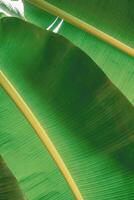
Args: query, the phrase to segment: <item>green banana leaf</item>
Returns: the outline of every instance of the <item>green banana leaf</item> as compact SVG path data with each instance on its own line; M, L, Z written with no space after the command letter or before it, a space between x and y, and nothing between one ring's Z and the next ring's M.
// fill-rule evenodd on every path
M93 0L87 1L88 0L67 1L69 2L58 0L48 0L46 1L65 11L82 20L88 23L110 35L132 47L134 47L134 42L133 38L134 30L134 25L133 21L134 15L133 9L134 9L134 1L121 0L115 1L117 0L102 0L101 2L97 0ZM132 104L134 104L134 75L134 58L123 53L107 44L103 42L91 35L69 24L64 21L59 29L58 33L68 39L74 44L80 48L90 56L107 75L114 84L119 88ZM30 0L23 0L24 7L24 11L26 20L45 29L46 29L53 25L51 29L49 29L53 31L55 27L60 23L60 19L56 20L57 17L50 14L44 11L29 3L34 1ZM4 0L0 1L5 2Z
M33 5L26 1L23 2L24 6L24 13L26 20L32 23L45 29L47 29L53 22L56 18L56 17L46 12L45 12L39 8Z
M98 65L107 75L110 79L123 93L134 106L134 75L133 77L134 71L134 58L122 52L106 43L101 41L85 32L76 28L69 24L65 23L62 24L64 25L60 28L59 33L60 34L68 39L90 56ZM132 43L134 39L130 38L130 43ZM109 22L111 25L110 21Z
M91 1L85 0L70 1L56 0L48 0L46 1L78 18L88 23L110 35L119 40L132 47L134 47L134 41L133 37L134 33L134 1L120 0L100 0L102 1L94 0L89 0ZM74 44L88 54L98 65L107 75L114 84L119 88L132 104L134 104L134 75L133 77L134 71L134 58L123 53L106 43L101 41L93 36L83 31L64 21L58 33L70 40ZM33 12L32 15L34 19L37 14ZM42 15L41 18L42 21Z
M47 2L48 2L78 18L81 19L86 22L107 33L129 45L134 47L134 42L133 38L134 32L134 25L133 21L134 15L133 9L134 11L134 2L130 0L131 1L123 0L100 0L102 1L96 0L89 0L91 1L85 0L68 0L66 3L66 0L43 0Z
M103 200L107 199L130 200L134 200L134 122L134 110L133 106L90 57L63 37L35 26L25 21L14 18L2 18L0 21L0 69L13 85L30 108L49 136L58 151L71 174L81 193L84 199ZM12 171L15 175L28 199L33 200L69 200L76 199L65 179L46 147L43 146L36 133L12 99L7 93L6 89L1 85L0 92L0 151Z
M11 172L6 165L1 156L0 157L0 199L3 200L26 200L26 199L23 194L19 188L17 181Z

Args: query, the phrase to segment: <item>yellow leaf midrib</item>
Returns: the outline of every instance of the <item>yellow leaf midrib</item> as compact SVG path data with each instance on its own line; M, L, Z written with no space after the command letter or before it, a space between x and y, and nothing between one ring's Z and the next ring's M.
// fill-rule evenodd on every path
M0 84L12 99L23 114L29 122L35 131L37 135L45 146L49 152L55 162L62 173L68 184L74 195L77 200L83 200L82 194L78 188L78 187L70 173L68 169L60 155L46 132L38 120L29 107L19 93L8 79L5 74L1 71L0 72Z
M131 47L127 45L113 37L102 31L89 24L84 21L57 7L43 0L25 0L32 4L51 14L59 17L62 19L63 19L74 26L90 34L91 34L101 40L109 44L123 52L129 55L130 56L134 57L134 49Z

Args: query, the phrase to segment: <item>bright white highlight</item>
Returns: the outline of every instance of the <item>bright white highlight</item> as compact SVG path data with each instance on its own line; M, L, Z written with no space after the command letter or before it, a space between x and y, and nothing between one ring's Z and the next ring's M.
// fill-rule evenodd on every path
M48 28L46 30L54 29L53 30L54 33L58 33L59 30L64 20L62 19L57 26L53 29L54 24L55 25L59 18L57 17L50 25L49 27L48 25Z
M51 26L47 26L49 27L45 30L50 30L54 24L55 24L58 19L58 17L53 21L55 22L51 22L53 23L49 25Z
M53 31L54 33L58 33L58 32L60 28L63 23L64 20L62 19L61 21Z
M0 12L6 14L4 15L11 16L20 17L24 18L24 8L23 1L21 0L16 1L10 0L0 0Z

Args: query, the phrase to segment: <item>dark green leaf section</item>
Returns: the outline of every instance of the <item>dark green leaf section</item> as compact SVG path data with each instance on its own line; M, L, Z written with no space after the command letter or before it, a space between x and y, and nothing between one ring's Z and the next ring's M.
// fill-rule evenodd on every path
M116 87L110 81L107 77L93 61L90 57L62 37L44 30L38 28L26 22L16 19L2 19L0 26L0 56L1 54L0 64L1 68L20 93L41 123L49 135L70 171L80 190L83 195L84 199L107 200L115 199L122 200L133 200L134 196L134 154L133 150L134 140L134 108ZM8 96L1 89L2 108L0 111L0 117L2 120L1 132L5 134L0 134L1 150L16 173L20 177L20 181L27 195L31 199L63 199L71 200L73 198L63 178L50 158L47 151L44 150L38 139L35 137L34 132ZM15 159L10 155L15 155ZM18 159L18 165L15 164Z
M3 160L1 156L0 157L0 200L26 200L26 199L21 191L19 187L16 179L9 169L8 168Z

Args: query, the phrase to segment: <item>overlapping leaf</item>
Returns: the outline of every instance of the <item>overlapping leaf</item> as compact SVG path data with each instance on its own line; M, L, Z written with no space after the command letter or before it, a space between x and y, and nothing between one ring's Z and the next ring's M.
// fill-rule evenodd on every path
M134 46L133 37L134 30L133 25L133 11L134 5L133 1L128 1L124 0L116 1L117 0L107 2L106 0L100 1L96 0L90 1L85 0L83 1L80 0L76 1L67 1L69 2L58 0L54 1L52 0L48 0L48 2L67 12L80 19L90 24L125 43L132 47ZM115 48L112 47L108 44L99 40L93 36L65 22L64 22L61 28L58 33L65 37L88 54L108 76L117 87L119 88L132 104L134 104L134 83L133 85L134 79L134 58L126 55ZM33 11L32 16L37 15Z
M95 63L82 51L63 38L57 35L41 29L18 19L2 19L0 25L0 53L1 57L0 62L0 68L17 89L38 119L52 140L70 171L84 198L89 199L101 200L106 199L115 199L122 200L128 199L132 200L134 196L133 190L134 186L134 172L133 149L134 137L133 133L134 127L134 111L133 107L117 88L111 82ZM7 160L9 165L15 173L21 184L29 199L57 199L70 200L74 198L65 180L47 151L43 147L35 135L35 133L21 113L7 94L1 87L1 107L0 114L1 124L0 129L1 133L0 138L0 151Z
M134 25L133 21L134 15L133 9L134 11L134 3L133 1L121 0L115 1L117 0L108 0L110 1L104 0L100 0L102 1L96 0L89 0L91 1L85 0L77 0L71 1L73 0L68 0L68 2L65 1L67 0L44 0L67 12L80 19L94 26L99 29L128 44L129 45L134 47L133 34L134 36Z

